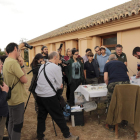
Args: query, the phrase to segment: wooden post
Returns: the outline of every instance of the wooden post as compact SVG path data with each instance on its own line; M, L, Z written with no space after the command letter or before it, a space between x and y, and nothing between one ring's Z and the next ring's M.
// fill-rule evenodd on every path
M115 127L115 139L118 139L118 124L116 124Z

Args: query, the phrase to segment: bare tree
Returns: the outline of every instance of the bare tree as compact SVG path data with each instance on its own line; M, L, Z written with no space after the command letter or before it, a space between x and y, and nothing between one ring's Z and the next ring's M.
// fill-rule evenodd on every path
M21 38L19 42L19 43L26 42L29 40L25 38Z

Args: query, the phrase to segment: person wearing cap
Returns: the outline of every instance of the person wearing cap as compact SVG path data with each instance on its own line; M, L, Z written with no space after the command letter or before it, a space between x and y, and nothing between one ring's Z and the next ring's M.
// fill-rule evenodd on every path
M105 46L101 46L100 49L101 55L98 55L97 60L99 65L100 75L98 81L100 83L104 83L104 67L109 57L106 53L106 47Z
M48 59L48 50L47 46L43 46L41 49L42 53L44 59Z
M88 61L88 56L87 56L90 51L91 53L91 49L87 48L89 49L86 49L86 53L85 56L81 57L84 59L84 63Z
M118 60L119 61L123 62L127 67L127 59L126 54L122 52L123 47L121 46L123 45L117 44L115 48L115 52L112 54L115 54L117 56Z

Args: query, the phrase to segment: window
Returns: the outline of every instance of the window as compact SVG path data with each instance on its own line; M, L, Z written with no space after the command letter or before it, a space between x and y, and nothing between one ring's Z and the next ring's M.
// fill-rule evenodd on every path
M114 52L115 51L115 47L117 44L117 34L115 34L113 35L103 36L102 39L102 45L108 47L106 48L110 49L111 52Z

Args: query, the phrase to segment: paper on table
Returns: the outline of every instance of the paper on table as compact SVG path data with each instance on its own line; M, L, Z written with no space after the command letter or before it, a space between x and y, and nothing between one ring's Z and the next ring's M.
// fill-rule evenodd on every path
M77 112L82 111L83 107L82 109L80 106L73 106L75 107L71 107L71 112Z

